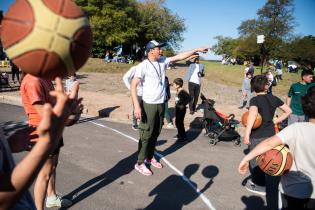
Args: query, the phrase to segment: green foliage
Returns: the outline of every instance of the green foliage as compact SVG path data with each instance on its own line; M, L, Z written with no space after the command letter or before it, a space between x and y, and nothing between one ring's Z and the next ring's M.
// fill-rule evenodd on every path
M138 10L140 19L139 22L139 29L137 43L141 46L145 46L146 43L153 39L157 40L161 42L168 42L169 45L176 47L178 43L183 40L181 34L185 29L184 20L177 16L171 13L171 11L164 6L164 1L160 0L147 0L142 3L138 3Z
M163 49L163 56L170 57L174 56L175 54L174 50L171 48L165 48L167 49Z
M243 60L251 60L252 57L259 57L260 55L260 51L259 47L256 43L256 36L252 36L238 38L238 45L234 48L233 52L233 56L237 58L239 58Z
M239 39L234 39L230 37L217 36L214 38L218 40L217 44L212 47L211 49L215 54L220 55L224 55L228 57L231 57L233 54L234 49L237 47L239 41L237 40Z
M292 42L289 49L287 49L290 53L289 58L296 61L300 64L312 70L315 68L315 37L310 35L311 36L306 36L302 38L297 38L294 40Z
M94 46L92 52L94 56L98 57L103 56L105 49L111 48L112 45L114 47L120 44L125 43L132 39L136 38L138 29L133 17L137 16L136 6L136 2L132 0L113 0L109 1L93 0L76 0L76 3L82 7L84 11L86 11L90 19L90 23L92 28L94 41Z
M265 61L271 58L285 59L291 56L293 52L288 52L288 43L295 25L294 18L292 15L294 9L293 0L268 0L264 6L257 11L258 19L251 19L243 21L238 28L240 37L235 39L217 36L218 42L213 49L216 54L231 54L235 57L241 59L249 60L255 59L259 59L261 52ZM265 41L261 50L259 45L256 42L257 35L265 35ZM232 45L231 40L233 40Z
M147 42L153 39L163 42L168 42L169 45L176 47L181 40L182 42L182 33L185 29L184 21L176 15L172 14L171 11L164 6L164 1L160 0L150 0L141 2L134 0L110 0L106 1L98 0L75 0L78 5L88 14L93 33L94 43L92 52L94 57L103 57L106 50L110 50L119 45L136 45L141 48L143 48Z
M247 20L242 22L238 29L241 37L255 36L260 35L265 35L264 52L264 56L268 58L271 57L278 57L284 44L284 41L290 37L295 25L293 14L294 8L293 4L293 0L269 0L262 8L258 10L257 15L258 15L258 19Z

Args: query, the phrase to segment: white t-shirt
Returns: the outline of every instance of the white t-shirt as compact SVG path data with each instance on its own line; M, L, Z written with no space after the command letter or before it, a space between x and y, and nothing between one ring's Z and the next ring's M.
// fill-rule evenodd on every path
M124 73L123 80L127 88L130 89L131 82L134 77L136 70L136 66L131 67L125 74ZM142 80L140 80L139 84L138 82L137 90L137 94L138 96L142 96Z
M299 198L315 198L315 189L314 191L315 183L315 124L308 122L298 122L300 123L295 123L287 127L276 135L282 140L282 143L288 145L291 152L294 158L294 160L290 171L281 177L281 181L280 188L281 192L292 197Z
M165 102L166 95L165 86L165 70L167 65L170 61L170 59L165 57L159 57L161 58L157 61L151 61L151 62L147 59L142 62L136 67L136 71L134 76L138 78L141 78L143 87L142 89L143 91L142 98L145 103L152 104L160 104Z
M190 82L200 85L200 77L198 75L199 69L199 67L200 69L199 64L196 63L194 71L190 78L189 82Z

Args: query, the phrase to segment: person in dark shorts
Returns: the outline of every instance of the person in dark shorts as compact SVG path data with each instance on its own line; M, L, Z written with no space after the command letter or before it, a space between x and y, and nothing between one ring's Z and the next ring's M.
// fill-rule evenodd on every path
M184 124L184 120L186 112L186 108L187 104L191 101L191 97L183 88L183 80L180 78L176 78L173 83L173 87L176 89L175 108L175 118L176 116L175 123L177 128L178 134L173 138L179 142L184 142L187 140L186 135Z
M281 144L289 145L288 146L293 157L293 165L287 173L281 176L280 187L282 206L282 210L315 210L315 193L314 189L315 183L315 146L314 142L315 130L315 88L313 87L307 91L306 95L302 97L301 101L303 110L306 116L310 120L307 122L298 122L290 125L275 135L265 140L254 148L251 152L244 157L241 162L238 169L241 174L245 175L249 165L249 161L269 150Z
M250 100L249 114L245 131L244 138L244 144L247 144L249 146L249 150L252 151L255 147L258 144L268 137L275 135L275 125L281 122L287 118L291 112L291 110L282 100L275 96L267 93L268 87L268 78L264 75L256 75L251 81L251 88L257 95ZM255 160L251 160L250 165L251 179L248 180L245 186L248 191L262 195L266 194L267 206L269 210L278 209L278 189L279 177L270 176L264 173L257 165ZM262 122L260 126L256 129L252 129L255 119L258 114L260 114L262 118ZM274 120L274 115L277 108L280 108L283 112L278 118Z

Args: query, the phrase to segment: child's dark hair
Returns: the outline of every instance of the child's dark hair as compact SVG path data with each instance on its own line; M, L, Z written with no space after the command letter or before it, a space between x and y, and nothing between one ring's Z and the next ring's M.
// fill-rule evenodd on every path
M313 71L312 71L308 69L304 69L301 73L301 78L303 79L304 76L313 75L314 75Z
M264 75L258 75L254 76L251 80L251 87L252 91L257 92L255 93L264 92L265 90L265 86L268 85L268 80L266 76Z
M248 75L252 76L252 73L248 72L246 73L246 77L250 76Z
M315 87L311 87L308 91L306 95L303 96L301 102L303 111L306 116L310 118L315 118Z
M181 87L183 86L183 80L181 78L177 78L173 80L175 81L173 83Z

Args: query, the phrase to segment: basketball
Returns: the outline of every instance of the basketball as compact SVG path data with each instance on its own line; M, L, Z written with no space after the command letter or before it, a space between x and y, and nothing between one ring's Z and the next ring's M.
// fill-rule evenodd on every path
M293 158L288 148L284 145L280 145L272 149L257 157L256 160L257 164L260 168L262 170L266 173L272 176L280 176L286 173L291 168L293 160Z
M261 125L262 122L262 118L260 114L258 112L258 114L254 122L252 129L256 129L257 128ZM247 122L249 113L248 111L246 112L242 115L242 116L241 120L243 125L246 127L247 126Z
M73 75L78 69L84 65L90 55L92 44L92 34L88 19L80 8L71 0L16 0L8 10L3 19L1 30L1 40L7 54L10 58L23 72L47 79L53 79L57 76L62 77L69 75Z

